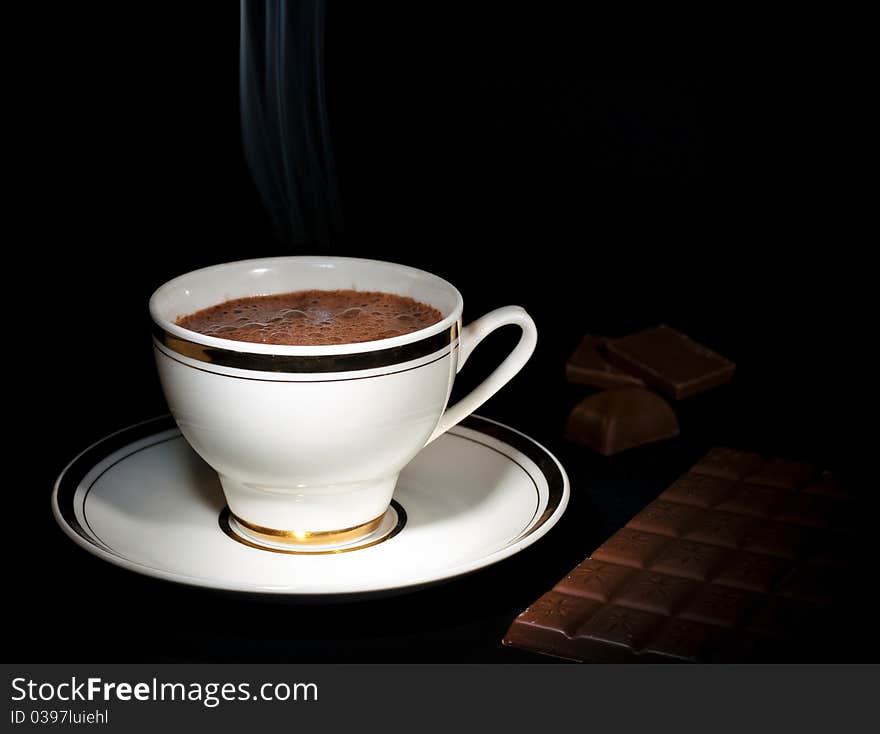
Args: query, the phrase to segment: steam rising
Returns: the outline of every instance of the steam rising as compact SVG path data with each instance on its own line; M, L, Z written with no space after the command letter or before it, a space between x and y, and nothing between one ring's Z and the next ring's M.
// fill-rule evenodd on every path
M240 85L241 115L245 156L261 197L279 237L285 242L300 245L325 244L332 233L341 232L342 223L327 116L323 61L325 0L241 0L240 61Z

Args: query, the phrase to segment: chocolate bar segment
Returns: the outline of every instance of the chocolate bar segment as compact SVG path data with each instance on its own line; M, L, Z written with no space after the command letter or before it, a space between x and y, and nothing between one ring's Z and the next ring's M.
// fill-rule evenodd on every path
M570 382L600 388L607 388L628 386L645 387L644 381L619 369L606 360L604 353L604 338L587 335L583 339L566 364L566 379Z
M624 371L642 379L650 386L674 399L683 399L727 382L734 376L735 364L668 326L658 326L621 338L607 340L607 357L609 362Z
M861 551L859 537L851 528L842 528L836 518L851 516L858 502L829 474L818 475L803 464L727 449L715 449L632 519L511 624L503 644L574 660L624 662L721 660L735 662L773 656L788 645L806 635L818 635L835 600L844 589L850 567Z
M605 390L589 397L577 405L569 416L565 432L567 439L590 447L604 455L612 455L645 444L677 436L679 432L677 417L671 407L659 396L643 388L625 387Z

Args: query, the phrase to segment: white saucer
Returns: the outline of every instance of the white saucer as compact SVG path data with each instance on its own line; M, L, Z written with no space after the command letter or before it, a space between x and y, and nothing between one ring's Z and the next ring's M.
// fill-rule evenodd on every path
M245 537L230 518L216 474L190 448L168 415L116 432L82 452L58 477L52 499L54 515L65 533L84 549L109 562L146 575L187 584L234 591L303 595L358 594L392 590L435 582L480 569L515 554L538 540L560 519L569 501L569 483L563 467L547 450L518 431L488 419L471 416L424 449L401 473L393 504L378 528L369 536L330 550L318 548L304 552L258 546Z

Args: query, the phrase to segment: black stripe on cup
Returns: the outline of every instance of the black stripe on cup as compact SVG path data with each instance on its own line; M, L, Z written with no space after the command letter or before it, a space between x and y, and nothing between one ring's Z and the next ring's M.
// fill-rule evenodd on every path
M457 321L449 329L413 342L394 347L347 354L298 355L294 356L256 353L207 346L170 334L155 323L152 332L157 341L171 351L191 359L220 366L246 370L282 373L329 373L368 370L404 363L431 355L454 343L458 338L460 327Z

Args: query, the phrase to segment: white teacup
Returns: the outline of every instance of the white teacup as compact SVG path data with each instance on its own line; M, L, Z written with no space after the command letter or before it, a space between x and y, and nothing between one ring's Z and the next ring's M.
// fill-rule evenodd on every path
M374 531L388 508L399 473L424 447L485 402L521 369L534 351L537 335L535 323L521 307L507 305L461 328L463 301L457 289L438 276L406 266L364 259L325 257L282 257L220 264L182 275L161 286L150 299L156 361L165 396L179 428L194 450L218 473L230 511L243 529L260 538L286 542L329 544L348 541ZM178 317L236 298L309 289L351 289L391 293L414 298L439 310L444 317L439 323L405 335L362 343L316 346L271 345L236 341L201 334L176 325ZM519 325L523 333L516 347L483 383L453 406L446 408L455 376L475 346L494 329L509 324Z

